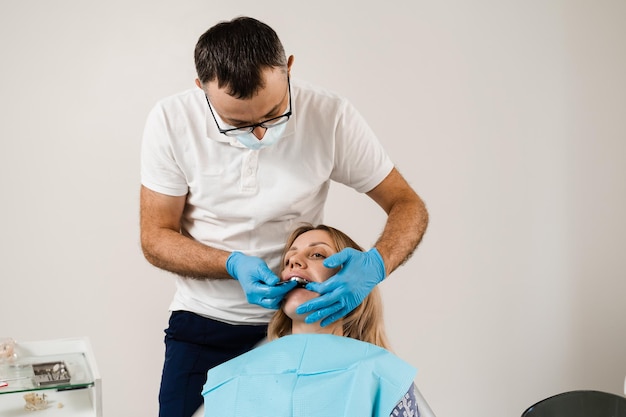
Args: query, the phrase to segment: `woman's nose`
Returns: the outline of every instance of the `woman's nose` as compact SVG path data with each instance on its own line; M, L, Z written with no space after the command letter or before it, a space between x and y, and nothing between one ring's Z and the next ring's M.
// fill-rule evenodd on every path
M289 259L289 267L293 269L296 268L304 268L305 266L304 262L300 259L294 256Z

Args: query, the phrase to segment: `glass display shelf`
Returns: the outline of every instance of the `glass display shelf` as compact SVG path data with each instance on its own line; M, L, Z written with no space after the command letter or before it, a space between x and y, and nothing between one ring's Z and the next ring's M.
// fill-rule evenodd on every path
M16 359L10 363L0 364L0 383L6 382L6 386L0 388L0 395L11 393L54 389L59 390L66 390L84 388L94 385L94 380L88 367L85 355L81 353L70 353L57 355L35 356Z
M12 417L29 416L46 417L50 416L61 417L102 417L102 394L101 379L89 339L85 337L62 339L15 343L16 358L0 362L0 417ZM30 409L29 400L41 407L35 410Z

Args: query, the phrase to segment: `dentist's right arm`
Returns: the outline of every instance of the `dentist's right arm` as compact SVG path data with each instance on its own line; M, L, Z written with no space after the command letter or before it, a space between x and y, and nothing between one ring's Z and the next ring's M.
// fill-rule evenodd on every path
M246 255L237 251L231 252L225 251L205 245L181 234L180 224L187 196L170 196L159 193L142 186L140 194L140 222L142 251L149 262L157 267L188 278L197 279L234 279L238 280L247 297L248 302L270 309L278 309L285 294L298 284L294 283L276 286L280 280L261 258Z

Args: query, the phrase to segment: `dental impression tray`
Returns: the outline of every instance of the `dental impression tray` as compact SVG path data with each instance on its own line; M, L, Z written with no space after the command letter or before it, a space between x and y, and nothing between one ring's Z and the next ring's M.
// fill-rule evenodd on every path
M300 277L295 276L286 281L279 283L279 285L282 285L292 281L295 281L297 284L298 285L294 288L304 288L310 281Z

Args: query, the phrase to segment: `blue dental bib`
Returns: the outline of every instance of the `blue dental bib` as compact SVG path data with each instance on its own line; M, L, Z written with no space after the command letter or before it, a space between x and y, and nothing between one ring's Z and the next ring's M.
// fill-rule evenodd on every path
M383 348L350 338L331 335L299 334L284 337L264 345L209 370L203 392L206 417L244 416L249 417L335 417L355 416L362 417L373 416L388 417L393 409L410 387L416 374L415 368Z

